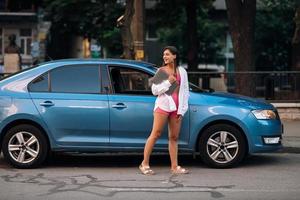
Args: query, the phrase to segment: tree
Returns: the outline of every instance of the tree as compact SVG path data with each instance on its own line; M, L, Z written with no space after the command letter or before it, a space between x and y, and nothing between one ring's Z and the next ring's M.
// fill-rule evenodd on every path
M71 43L70 36L77 35L85 37L89 39L95 39L103 46L111 50L113 54L119 53L121 49L114 48L121 45L108 46L112 43L121 43L121 38L118 37L119 31L116 27L116 21L122 12L123 6L115 0L93 0L89 1L81 0L45 0L44 5L47 13L46 16L47 20L52 21L51 31L53 38L63 42L63 44L55 42L53 49L62 49L60 53L68 52L68 48L73 48L69 45L66 45L65 48L60 48L60 45L65 45L64 42Z
M131 29L131 25L133 16L135 11L134 10L134 0L126 0L125 12L122 16L118 18L118 26L121 30L122 40L123 49L123 53L121 56L121 58L130 59L134 59L134 48Z
M183 22L187 31L180 30L179 34L186 38L180 40L185 42L184 46L187 46L187 52L181 56L185 56L188 64L189 70L197 70L198 64L198 49L199 45L197 31L197 9L199 4L199 0L189 0L185 1L177 0L172 1L162 1L157 4L157 9L160 16L159 24L161 25L162 29L160 29L160 33L164 34L164 29L170 33L173 31L176 35L175 29L178 28L178 22L179 17L181 21L183 18L184 20ZM178 46L177 41L173 46ZM178 47L181 48L183 47Z
M189 69L194 71L198 69L198 48L199 44L197 36L197 0L186 0L186 4L185 7L186 11L187 27L188 48L187 57L187 62Z
M300 31L300 3L298 2L294 20L296 25L295 28L295 30L292 42L292 69L295 71L300 71ZM295 99L300 99L300 76L298 73L296 76L295 93Z
M254 26L256 10L256 0L226 0L227 13L228 19L229 28L233 44L234 59L235 69L236 72L249 71L254 71ZM252 78L251 74L237 74L235 78L235 92L238 93L250 96L254 96L255 83Z
M192 40L198 48L196 55L193 52L193 56L196 56L197 61L197 65L200 63L218 63L219 52L221 51L223 45L221 41L224 30L224 25L218 22L216 22L210 19L209 12L212 8L212 2L209 0L196 2L196 9L197 11L195 19L196 19L196 25L193 25L193 28L196 28L196 37L188 35L190 32L194 32L195 30L189 32L188 23L189 20L187 18L192 17L186 13L188 12L186 6L187 2L175 0L176 1L161 1L157 6L157 15L161 14L158 20L157 26L159 27L157 32L160 41L164 44L172 45L177 46L181 56L181 62L185 63L189 62L188 58L189 52L191 48L193 49L190 44ZM197 66L193 68L189 66L189 70L197 70ZM168 13L163 11L168 10ZM193 51L195 51L195 47Z
M280 71L297 70L295 63L295 59L299 54L299 48L297 51L297 27L295 30L295 25L297 13L295 1L287 0L259 0L259 9L256 16L255 44L256 54L256 70ZM286 98L293 99L299 99L300 90L299 77L295 74L287 75L289 82L293 88L294 92L289 94Z
M292 41L292 69L296 71L300 71L300 36L300 3L298 3L297 8L295 14L294 20L295 24L295 30L294 35Z
M293 1L287 0L260 0L258 5L260 9L259 8L256 15L255 32L255 59L256 69L260 71L267 70L269 71L290 70L292 57L291 51L292 47L292 36L294 29L294 24L293 19L295 11L295 5Z

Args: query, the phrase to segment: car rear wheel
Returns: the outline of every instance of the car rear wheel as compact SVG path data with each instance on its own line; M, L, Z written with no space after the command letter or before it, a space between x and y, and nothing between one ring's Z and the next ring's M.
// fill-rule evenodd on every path
M17 168L32 168L36 167L42 163L46 158L48 150L48 145L47 141L45 137L40 130L34 126L25 124L23 125L19 125L12 128L8 131L4 138L2 148L5 159L12 165Z
M208 165L215 168L227 168L235 166L242 161L245 156L246 150L246 143L243 135L240 130L235 127L231 125L225 124L218 124L210 127L205 130L202 135L199 141L199 145L200 155L201 159Z

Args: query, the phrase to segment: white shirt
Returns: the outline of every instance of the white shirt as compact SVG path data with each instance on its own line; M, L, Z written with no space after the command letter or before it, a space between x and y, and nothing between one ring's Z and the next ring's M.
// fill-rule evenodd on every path
M183 116L186 112L188 109L189 89L188 78L186 70L182 67L178 67L180 76L181 78L179 89L179 100L178 110L172 96L165 94L166 90L167 92L168 90L171 85L171 84L168 79L159 84L152 84L152 87L151 87L153 95L158 96L155 102L154 110L156 110L158 107L163 110L167 112L172 112L176 110L177 108L177 114Z

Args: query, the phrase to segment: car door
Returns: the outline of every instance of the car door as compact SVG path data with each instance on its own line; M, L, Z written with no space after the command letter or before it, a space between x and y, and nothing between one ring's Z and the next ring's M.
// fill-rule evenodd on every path
M56 144L62 147L99 147L108 145L109 141L109 118L108 99L107 94L103 94L101 90L100 69L99 65L86 64L88 65L73 65L61 66L46 73L34 80L29 86L30 94L35 105L39 111L42 118L45 122L50 130Z
M109 74L112 91L108 96L110 115L110 142L111 146L132 147L144 147L146 140L151 132L153 121L153 110L156 97L152 95L151 88L148 83L148 79L153 76L150 73L136 67L117 65L111 65L107 67L107 73ZM182 129L184 133L180 135L179 141L179 145L183 146L187 145L189 136L188 127L188 117L184 121ZM168 130L166 125L161 138L156 142L156 147L161 148L167 148L168 142Z

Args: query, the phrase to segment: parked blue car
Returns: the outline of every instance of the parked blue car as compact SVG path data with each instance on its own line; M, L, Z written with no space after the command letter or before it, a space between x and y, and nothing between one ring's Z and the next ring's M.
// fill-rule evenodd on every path
M68 59L44 63L0 80L0 142L2 151L6 160L16 168L31 168L36 167L42 163L50 152L142 152L147 138L152 128L154 104L156 97L152 95L148 80L153 76L157 69L153 64L135 61L108 59L100 60ZM183 119L180 137L178 143L181 152L199 153L202 160L211 167L223 168L232 167L240 163L247 154L272 151L282 148L281 142L282 124L276 109L270 104L260 100L235 94L206 91L200 89L190 83L190 90L189 109ZM168 151L168 136L166 127L163 134L156 144L155 151Z

